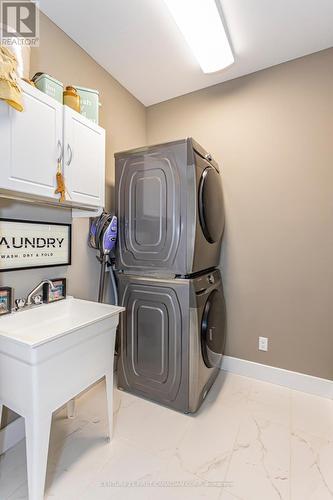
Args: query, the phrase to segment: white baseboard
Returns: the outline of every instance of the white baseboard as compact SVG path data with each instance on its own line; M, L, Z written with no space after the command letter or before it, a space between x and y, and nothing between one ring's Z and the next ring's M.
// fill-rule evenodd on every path
M221 369L233 373L257 379L286 387L303 392L312 394L331 399L333 399L333 381L316 377L301 373L295 372L250 361L238 358L228 356L224 356Z
M0 455L4 453L14 446L23 439L25 438L25 425L24 418L20 417L15 420L2 429L0 431Z

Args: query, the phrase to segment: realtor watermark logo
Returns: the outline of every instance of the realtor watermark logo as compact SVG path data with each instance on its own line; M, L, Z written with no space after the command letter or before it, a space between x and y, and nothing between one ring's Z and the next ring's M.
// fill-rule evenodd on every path
M16 45L26 45L34 47L39 46L39 14L38 3L33 1L27 0L16 1L12 0L0 0L0 43L7 46Z

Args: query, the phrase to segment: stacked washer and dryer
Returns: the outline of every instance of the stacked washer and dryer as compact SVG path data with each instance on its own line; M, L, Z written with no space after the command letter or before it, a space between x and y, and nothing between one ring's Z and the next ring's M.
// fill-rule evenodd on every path
M192 139L189 138L160 145L133 150L116 154L116 190L119 230L116 266L118 271L119 303L126 308L120 327L120 351L118 365L118 388L186 413L196 412L217 376L220 368L225 341L225 307L221 275L218 269L224 223L224 213L221 177L218 165L206 151Z

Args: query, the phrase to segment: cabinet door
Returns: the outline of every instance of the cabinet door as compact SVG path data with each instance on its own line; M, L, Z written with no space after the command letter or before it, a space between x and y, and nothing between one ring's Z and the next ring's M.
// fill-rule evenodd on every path
M52 98L23 82L22 87L23 91L24 111L19 113L5 103L1 103L0 114L0 137L1 167L0 188L30 195L36 195L51 198L57 198L54 192L56 184L57 160L61 154L62 142L62 122L63 106Z
M71 201L86 205L99 206L104 206L105 174L105 130L95 124L70 108L64 105L64 171L67 188Z

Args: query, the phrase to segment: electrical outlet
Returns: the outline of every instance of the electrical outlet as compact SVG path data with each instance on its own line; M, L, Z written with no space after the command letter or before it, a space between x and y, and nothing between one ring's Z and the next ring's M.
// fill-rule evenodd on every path
M268 338L264 337L259 337L259 345L258 347L260 351L268 351Z

